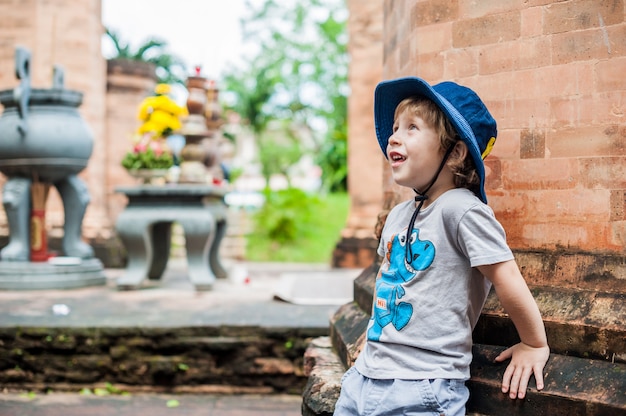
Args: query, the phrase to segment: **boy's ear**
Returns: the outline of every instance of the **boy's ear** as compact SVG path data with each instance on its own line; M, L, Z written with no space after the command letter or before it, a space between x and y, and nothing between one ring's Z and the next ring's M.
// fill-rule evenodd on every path
M452 151L451 155L454 159L459 160L463 160L467 157L468 151L467 145L462 141L458 140L455 145L453 150Z

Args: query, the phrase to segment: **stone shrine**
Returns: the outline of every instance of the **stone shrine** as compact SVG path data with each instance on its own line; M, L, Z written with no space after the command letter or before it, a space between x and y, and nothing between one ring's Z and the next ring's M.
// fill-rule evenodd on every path
M0 251L0 288L11 289L32 289L65 288L105 284L105 279L100 261L94 258L93 249L82 240L81 225L85 211L90 199L87 187L76 175L85 168L92 151L93 139L91 132L76 110L82 101L82 93L65 89L62 69L55 67L52 89L31 89L30 69L31 55L27 49L18 47L15 52L16 69L19 85L13 89L0 91L0 102L4 107L0 122L0 171L8 177L3 189L3 202L9 225L9 244ZM47 234L45 227L45 208L48 191L50 185L55 187L61 196L65 212L64 232L62 242L62 253L65 258L51 258L52 265L48 265ZM74 267L60 269L56 267L69 265ZM46 264L31 264L42 261Z

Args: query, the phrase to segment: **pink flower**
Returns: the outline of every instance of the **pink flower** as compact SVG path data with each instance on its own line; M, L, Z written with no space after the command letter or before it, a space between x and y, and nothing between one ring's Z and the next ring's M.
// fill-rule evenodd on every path
M157 157L161 155L163 153L163 149L161 145L158 141L151 141L150 144L150 150L151 148Z
M141 153L145 151L146 151L147 147L145 143L141 142L138 143L134 145L133 151L136 153Z

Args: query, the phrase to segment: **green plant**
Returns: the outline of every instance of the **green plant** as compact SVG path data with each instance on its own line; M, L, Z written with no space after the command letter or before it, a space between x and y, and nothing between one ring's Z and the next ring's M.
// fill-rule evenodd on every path
M320 202L316 197L305 192L297 188L290 188L277 191L265 190L265 197L266 201L264 205L255 217L256 229L260 232L266 234L267 238L280 244L292 242L298 237L302 236L305 231L304 225L308 223L316 205Z
M123 167L129 170L142 169L169 169L174 163L173 157L169 151L164 151L157 154L151 147L142 151L135 151L135 150L127 152L121 163Z
M318 164L322 169L323 190L334 192L345 191L347 180L346 136L347 132L347 96L349 92L347 78L349 57L347 51L347 12L345 0L304 0L296 2L285 2L273 0L258 2L247 0L246 6L247 13L242 20L243 42L254 44L256 52L246 55L244 64L229 69L223 79L226 107L235 111L248 123L261 148L271 145L262 137L278 123L288 124L282 131L291 132L301 144L302 152L315 152ZM278 163L267 165L272 169L280 168Z
M349 199L347 193L338 193L328 194L318 197L308 195L301 191L288 192L296 200L300 194L299 202L293 201L289 203L281 199L286 196L272 195L261 211L254 216L254 231L247 236L246 258L251 261L327 263L331 260L333 250L341 235L341 231L345 226L349 205ZM280 233L285 234L280 238L272 238ZM304 204L303 215L300 215L300 209ZM277 199L281 200L279 204Z
M126 41L117 33L109 28L105 28L105 33L108 40L110 40L114 49L113 55L108 59L124 59L134 61L146 62L154 64L156 69L157 82L167 84L176 83L184 85L185 81L186 65L180 58L167 52L167 44L164 40L153 38L149 39L135 49Z

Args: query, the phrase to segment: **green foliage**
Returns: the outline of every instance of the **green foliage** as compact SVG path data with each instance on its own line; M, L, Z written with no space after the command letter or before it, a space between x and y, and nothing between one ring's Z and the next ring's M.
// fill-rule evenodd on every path
M31 391L30 391L26 393L21 393L20 396L22 398L32 400L36 398L37 396L35 392Z
M273 135L265 134L260 136L259 144L259 160L261 164L262 174L268 183L270 177L274 174L282 174L289 179L288 171L291 166L298 162L302 154L300 143L292 137L286 135L280 138Z
M323 187L326 192L347 192L347 176L348 172L347 161L347 136L344 128L344 132L335 132L338 134L333 139L325 142L316 157L316 161L324 173L323 180Z
M175 408L180 406L180 404L179 400L173 399L169 399L171 400L167 400L166 405L167 408Z
M334 190L345 189L347 171L345 145L347 117L347 95L349 91L347 80L348 63L345 0L306 0L295 2L276 0L267 0L261 3L247 0L246 5L249 15L242 19L244 41L254 45L257 51L247 54L244 68L229 68L224 78L224 96L230 96L231 100L227 107L237 112L246 120L258 139L273 120L287 121L290 125L285 129L300 137L312 137L314 143L311 151L318 155L318 161L323 171L322 178L325 189Z
M123 167L129 170L140 169L168 169L173 165L174 161L172 156L169 152L164 152L157 156L153 149L149 148L143 152L127 152L121 163Z
M254 218L254 230L247 238L247 259L251 261L260 261L328 263L332 256L332 251L339 240L341 231L345 225L349 204L349 199L346 193L329 194L319 197L310 195L300 190L291 188L283 191L266 193L267 202Z
M106 381L104 389L100 387L94 388L93 393L90 389L84 388L78 394L85 395L91 395L102 396L115 395L130 396L130 393L122 390L110 383Z
M130 44L122 39L117 33L105 27L105 33L107 37L112 43L116 54L108 59L124 59L136 61L147 62L154 64L156 68L157 83L168 84L172 84L176 83L184 85L185 83L186 65L180 58L167 52L167 42L156 38L149 39L135 49L131 48Z
M275 242L282 244L289 243L295 241L298 237L302 237L306 230L305 226L310 220L314 212L314 208L319 202L318 198L303 191L297 188L289 188L284 190L274 191L267 190L265 193L266 202L255 217L256 229L258 233L264 233L266 237Z

